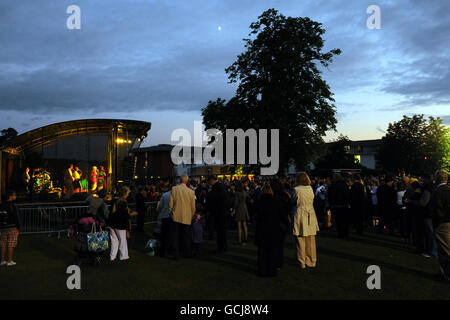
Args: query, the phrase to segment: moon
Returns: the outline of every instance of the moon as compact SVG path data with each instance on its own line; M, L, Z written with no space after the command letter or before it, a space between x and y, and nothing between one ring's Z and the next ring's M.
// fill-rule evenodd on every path
M218 31L221 31L222 29L222 27L220 26L218 26Z

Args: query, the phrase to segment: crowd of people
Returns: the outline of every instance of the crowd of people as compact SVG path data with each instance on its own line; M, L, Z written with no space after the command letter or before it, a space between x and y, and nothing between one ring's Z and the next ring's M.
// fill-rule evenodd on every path
M155 184L131 189L124 186L120 190L110 209L105 203L106 195L105 190L99 190L97 197L90 195L87 200L90 205L90 213L101 217L110 229L111 241L110 259L115 260L118 255L120 260L129 260L127 242L131 228L131 217L137 216L137 231L143 231L146 212L146 201L157 201L158 225L155 235L160 239L160 256L178 260L181 256L190 258L201 253L200 246L205 236L211 240L215 237L217 246L216 254L227 252L229 239L227 233L231 226L236 227L237 243L244 246L249 242L249 225L254 231L254 242L257 247L257 273L262 276L275 276L283 266L285 240L291 239L295 241L296 257L300 269L316 267L317 261L315 236L320 229L332 228L340 239L349 239L349 227L353 225L357 235L361 235L368 229L374 229L378 232L401 236L407 242L411 242L418 253L425 257L435 257L438 261L441 280L448 282L450 269L449 247L450 241L450 189L447 172L439 171L432 175L416 178L405 175L399 176L384 175L379 177L335 174L328 178L309 177L307 173L301 172L294 178L276 178L264 180L219 180L213 175L202 181L191 181L187 175L182 175L178 184L172 186L170 180L162 180ZM4 248L14 247L17 242L18 231L2 231L2 264L12 264L12 249L8 262ZM8 212L8 204L15 199L12 194L10 199L2 204L3 211ZM129 209L129 203L136 203L136 211Z
M315 236L320 229L334 229L340 239L348 239L350 226L354 227L356 234L361 235L368 229L400 236L407 242L413 244L418 254L439 259L442 277L448 278L448 248L449 196L448 175L442 170L433 175L416 178L405 175L397 176L367 176L335 174L328 178L308 177L307 173L299 173L296 178L280 178L263 181L237 180L218 180L214 175L203 181L190 181L186 175L182 176L179 185L172 187L169 181L164 181L138 189L137 210L142 221L145 214L144 201L158 201L157 207L159 227L157 231L161 241L160 255L165 257L168 253L177 260L181 254L188 257L199 253L199 246L204 236L211 240L216 237L218 255L228 250L227 229L236 228L237 243L244 246L248 243L249 225L254 226L254 242L258 247L258 272L262 275L274 275L283 266L283 248L288 235L293 236L296 247L296 258L301 268L314 267L317 262ZM138 230L142 230L142 222L138 226Z
M379 232L388 232L389 234L401 236L405 242L412 243L418 253L426 257L437 257L437 246L434 234L434 229L439 223L438 216L445 215L445 210L433 207L432 196L436 188L443 180L445 185L448 179L445 173L440 173L435 176L429 175L418 178L406 176L397 176L367 177L363 180L358 174L351 177L345 177L336 173L332 179L319 179L315 190L316 200L316 211L320 220L325 222L329 211L333 214L338 236L342 238L347 238L349 225L353 224L358 234L363 234L365 228L372 226ZM436 216L433 222L433 212Z

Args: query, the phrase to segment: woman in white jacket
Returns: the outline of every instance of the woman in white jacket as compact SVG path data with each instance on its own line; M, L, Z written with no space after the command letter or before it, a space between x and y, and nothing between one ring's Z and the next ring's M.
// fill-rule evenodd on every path
M315 235L319 229L316 214L313 207L314 195L310 180L306 172L300 172L297 177L297 183L299 184L295 189L296 193L295 194L297 206L297 210L294 216L293 229L293 233L296 239L297 258L300 264L301 268L310 267L315 267L317 262Z

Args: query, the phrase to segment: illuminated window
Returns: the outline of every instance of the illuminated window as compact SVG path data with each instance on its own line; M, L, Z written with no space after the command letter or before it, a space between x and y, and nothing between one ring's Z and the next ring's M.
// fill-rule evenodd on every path
M354 157L355 163L361 163L361 156L359 155L355 155Z

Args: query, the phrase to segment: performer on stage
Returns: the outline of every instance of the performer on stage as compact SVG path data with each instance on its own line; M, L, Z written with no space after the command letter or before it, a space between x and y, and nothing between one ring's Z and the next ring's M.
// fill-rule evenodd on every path
M29 192L31 178L29 173L31 168L27 167L23 175L23 183L25 187L25 191L28 192Z
M65 191L65 197L63 197L67 200L69 200L72 198L73 192L73 164L70 164L68 168L69 169L66 169L64 177Z
M33 170L32 177L36 180L37 180L39 176L40 172L42 169L40 168L36 168Z
M98 178L98 191L102 190L104 188L106 177L106 172L103 166L100 166L100 168Z
M43 183L40 172L41 172L42 169L40 168L35 168L33 171L31 178L31 182L30 187L32 190L32 192L38 193L39 192L41 188L41 184Z
M96 191L97 187L99 172L96 166L94 166L92 167L91 176L91 191Z
M80 193L81 191L81 185L80 180L82 175L82 171L80 170L78 166L76 166L74 171L73 172L73 183L74 193Z

